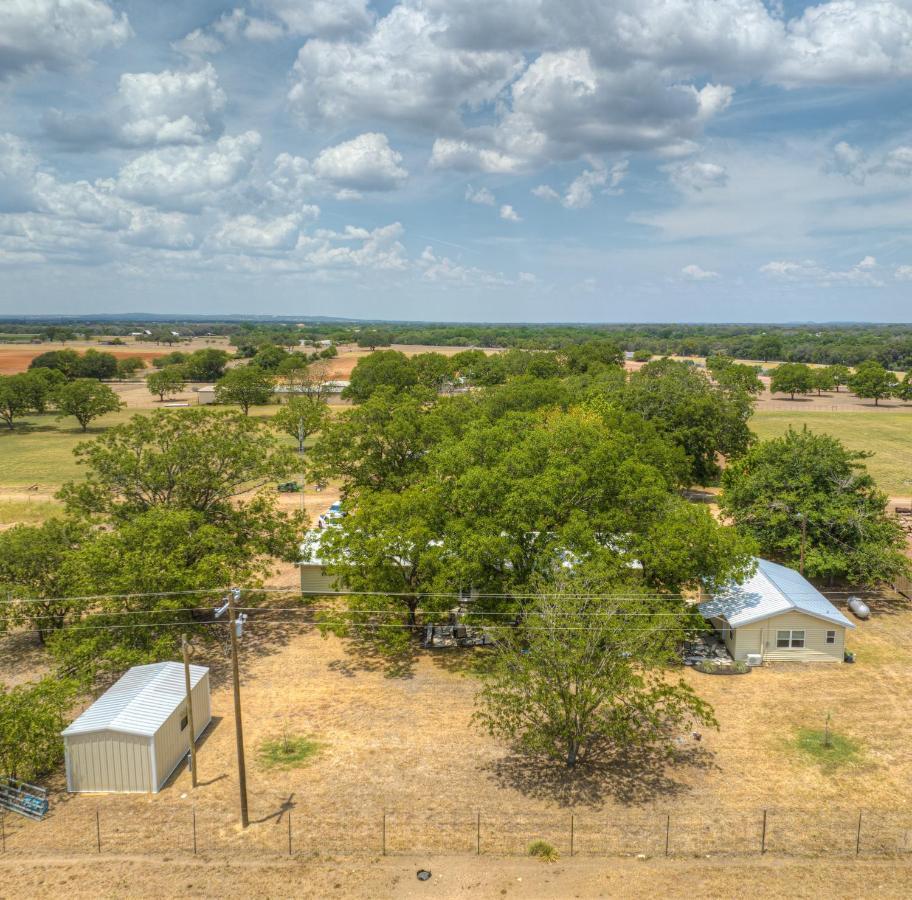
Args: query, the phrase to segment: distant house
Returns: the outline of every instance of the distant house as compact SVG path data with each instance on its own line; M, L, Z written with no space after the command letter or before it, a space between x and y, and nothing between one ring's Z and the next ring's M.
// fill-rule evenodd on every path
M763 559L758 559L755 573L743 583L732 585L715 596L699 605L700 612L720 634L733 659L748 661L748 657L758 657L765 661L812 661L843 662L846 630L855 625L802 576L794 570Z
M196 392L199 405L206 405L215 403L216 397L216 389L214 385L212 386L205 386L198 388Z

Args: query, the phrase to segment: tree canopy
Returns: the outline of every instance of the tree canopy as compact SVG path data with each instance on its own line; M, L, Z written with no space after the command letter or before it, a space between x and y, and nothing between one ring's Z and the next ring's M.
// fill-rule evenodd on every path
M245 416L248 415L251 406L268 404L272 399L275 382L273 376L259 367L252 365L243 365L231 369L220 378L216 385L216 402L224 404L234 404L240 406Z
M374 392L382 388L387 388L397 393L408 389L418 383L418 375L410 360L402 352L394 350L381 350L369 354L358 361L350 376L350 383L344 390L342 396L357 403L362 403L368 400Z
M54 399L60 418L71 416L76 418L83 432L87 431L89 423L100 417L119 410L125 405L111 388L92 378L78 378L59 387L54 393Z
M874 399L875 405L879 405L879 401L893 395L899 383L896 374L887 370L878 362L871 360L859 365L848 381L849 389L859 397Z
M834 437L805 430L789 430L783 437L758 443L746 456L732 463L724 474L720 506L740 528L754 537L763 553L798 568L803 554L805 573L811 577L841 579L854 584L873 585L888 581L909 568L903 553L905 541L901 527L886 511L887 497L878 490L863 464L866 453L849 451Z
M771 378L771 393L788 393L793 401L797 394L809 394L813 388L813 377L811 368L803 363L785 363L774 368Z

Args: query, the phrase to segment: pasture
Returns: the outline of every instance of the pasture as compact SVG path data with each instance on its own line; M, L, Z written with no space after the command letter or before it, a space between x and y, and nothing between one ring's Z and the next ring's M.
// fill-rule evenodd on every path
M799 430L804 424L812 431L829 434L838 438L850 449L871 452L873 456L866 461L866 465L882 490L892 497L909 498L912 494L912 418L908 410L883 409L847 412L820 412L806 409L801 403L787 410L768 410L759 404L749 426L762 440L782 435L790 426Z

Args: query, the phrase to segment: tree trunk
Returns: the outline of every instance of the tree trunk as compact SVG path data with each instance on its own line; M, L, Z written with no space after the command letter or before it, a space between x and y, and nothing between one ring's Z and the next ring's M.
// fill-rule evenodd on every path
M578 742L575 740L571 740L568 746L568 750L566 762L566 768L573 769L577 763L579 748Z

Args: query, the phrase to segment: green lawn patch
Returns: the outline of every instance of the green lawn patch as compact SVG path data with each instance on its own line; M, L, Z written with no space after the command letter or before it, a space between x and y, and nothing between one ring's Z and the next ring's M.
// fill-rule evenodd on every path
M826 772L860 763L862 756L862 750L859 743L830 729L828 734L823 730L803 728L797 731L794 746L806 758L819 764Z
M299 767L308 763L320 752L321 744L309 737L288 735L280 738L264 741L260 746L257 757L264 768L290 768Z
M881 490L892 496L912 498L912 470L909 465L912 454L912 413L899 411L827 412L803 411L797 408L794 412L769 411L757 410L750 423L751 429L762 439L782 436L790 425L798 430L804 425L814 432L829 434L841 440L848 449L869 451L875 454L865 463Z
M0 500L0 526L16 524L39 525L54 516L60 516L64 513L62 504L49 501L29 500Z

